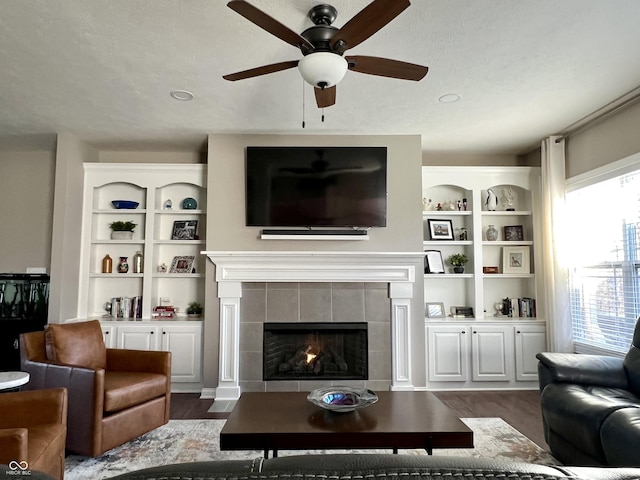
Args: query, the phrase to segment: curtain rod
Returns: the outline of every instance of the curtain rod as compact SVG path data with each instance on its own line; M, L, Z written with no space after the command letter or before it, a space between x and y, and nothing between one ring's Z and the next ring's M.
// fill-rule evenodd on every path
M560 136L554 142L559 143L571 135L578 133L584 130L622 110L640 101L640 87L638 87L616 99L592 113L569 125Z

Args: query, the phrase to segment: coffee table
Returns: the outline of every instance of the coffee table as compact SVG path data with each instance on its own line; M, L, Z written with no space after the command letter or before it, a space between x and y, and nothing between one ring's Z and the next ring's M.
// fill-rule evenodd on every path
M334 413L314 405L306 399L307 392L248 392L242 394L220 433L220 450L263 450L266 459L271 449L275 458L279 450L338 449L391 449L395 453L400 449L424 448L431 455L434 448L473 448L473 431L458 418L455 413L429 392L394 391L390 392L377 392L379 399L377 403L363 409L347 413Z

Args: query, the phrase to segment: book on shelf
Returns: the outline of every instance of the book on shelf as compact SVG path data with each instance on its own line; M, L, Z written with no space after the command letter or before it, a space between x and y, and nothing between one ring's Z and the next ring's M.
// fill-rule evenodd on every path
M514 317L529 318L536 318L536 301L534 298L526 297L520 298L511 298L511 312L510 316Z
M152 318L174 318L177 310L173 306L165 305L163 306L157 306L153 308Z

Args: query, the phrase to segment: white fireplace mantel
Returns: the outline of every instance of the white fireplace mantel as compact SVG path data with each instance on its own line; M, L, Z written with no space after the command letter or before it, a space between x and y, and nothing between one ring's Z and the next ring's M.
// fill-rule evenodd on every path
M215 396L218 400L233 400L239 398L240 299L242 295L242 282L371 282L388 283L391 302L392 376L391 389L396 390L412 390L410 334L411 314L411 301L413 297L416 267L421 266L424 256L423 252L323 252L259 251L203 251L216 266L215 280L218 284L218 296L220 300L220 350L219 381Z

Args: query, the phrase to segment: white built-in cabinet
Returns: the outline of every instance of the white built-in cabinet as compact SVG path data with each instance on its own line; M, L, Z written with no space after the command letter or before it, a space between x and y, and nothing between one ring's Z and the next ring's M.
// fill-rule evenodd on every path
M545 325L531 324L520 324L515 325L516 381L538 381L538 362L536 358L537 353L547 350L547 342L546 329Z
M541 233L539 216L540 194L540 168L524 167L422 167L423 208L423 250L440 252L444 263L445 273L424 273L424 298L426 303L443 303L445 317L425 317L425 336L428 388L441 389L472 388L535 388L537 384L537 366L536 353L546 350L546 322L540 282L542 267L540 251ZM497 304L506 298L514 299L527 298L536 299L536 317L519 316L519 312L507 317L497 314ZM513 271L504 264L505 252L514 249L528 257L528 268ZM464 253L469 258L464 273L455 273L447 260L453 253ZM451 238L443 239L433 236L431 226L442 223L452 226ZM451 307L472 307L473 317L460 318L451 316ZM505 238L505 226L522 227L523 238ZM494 212L486 205L489 188L497 195L498 204ZM486 233L491 224L498 232L498 240L489 240ZM482 267L497 267L498 273L485 273ZM462 231L466 231L466 238L461 238Z
M153 351L170 351L172 355L172 391L198 391L202 380L202 321L144 321L140 322L114 321L103 321L101 324L106 347L113 348Z
M535 388L537 384L537 362L535 355L539 352L546 350L546 327L544 323L529 321L492 323L480 321L464 322L452 320L448 322L427 322L425 330L427 350L427 378L429 387L439 389L468 388Z
M101 318L107 313L104 305L114 297L142 297L142 319L151 319L153 308L162 304L177 307L179 317L186 316L187 305L192 302L205 303L205 257L199 254L205 245L206 221L206 165L186 164L123 164L85 163L85 174L79 292L77 318ZM116 221L131 221L137 224L131 240L112 240L109 224ZM172 239L175 221L197 221L196 239ZM195 257L191 270L173 274L170 270L175 257ZM140 203L136 209L116 209L112 204L112 200L130 200ZM143 272L133 273L133 258L138 250L144 255ZM102 272L102 260L108 253L113 263L111 274ZM120 256L128 259L129 269L128 273L117 273ZM185 209L182 205L185 198L193 198L197 203L196 209ZM164 264L166 271L160 269Z

